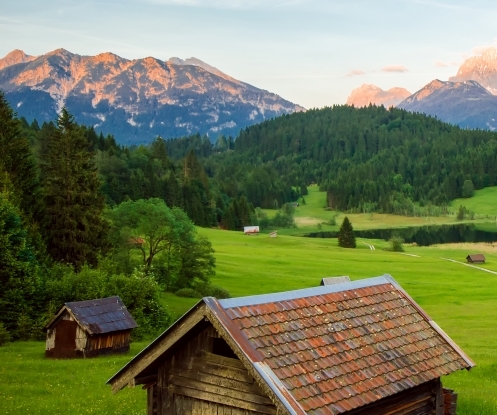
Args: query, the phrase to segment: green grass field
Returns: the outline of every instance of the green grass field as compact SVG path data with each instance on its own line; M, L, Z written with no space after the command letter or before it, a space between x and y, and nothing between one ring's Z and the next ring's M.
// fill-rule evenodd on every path
M412 217L388 214L367 214L334 212L325 210L326 202L326 192L320 192L317 185L308 187L309 194L304 197L306 202L295 209L295 221L298 229L278 229L278 233L282 235L301 235L320 230L325 231L337 231L344 217L347 216L356 230L380 229L389 228L402 228L416 226L436 225L462 223L474 223L480 226L487 226L488 221L493 220L492 227L495 223L494 218L481 218L471 221L457 221L455 214L446 216L432 217ZM458 199L452 203L451 208L455 212L460 205L459 200L463 200L466 207L481 215L488 215L493 206L497 206L497 187L484 189L476 192L474 197L470 199ZM336 214L336 225L332 226L326 223ZM271 217L277 212L269 209L264 211ZM467 204L471 201L471 209ZM493 215L497 215L497 209Z
M268 235L246 236L240 232L206 229L199 229L199 233L208 237L216 250L217 274L212 283L227 288L233 296L240 296L282 291L317 286L323 276L349 275L353 280L390 273L427 312L478 365L470 372L458 372L444 379L444 384L457 390L459 394L458 415L497 414L497 331L494 326L497 313L497 275L440 259L443 257L463 261L466 255L481 247L467 244L429 247L406 247L406 253L412 256L381 250L388 245L385 241L367 241L375 245L376 250L372 251L359 239L357 249L338 248L336 239L319 239L285 236L270 239ZM59 414L145 414L145 392L140 389L125 389L114 396L104 382L146 344L134 344L129 356L109 357L81 360L52 360L44 359L44 342L20 342L0 348L0 413ZM163 299L170 309L177 314L183 313L197 301L167 294ZM487 262L483 268L497 271L497 247L484 245Z
M382 251L388 244L384 241L366 241L375 245L376 251L370 250L363 240L358 239L358 249L348 250L337 247L336 240L285 236L285 234L301 234L318 230L318 224L325 230L337 230L344 214L338 215L336 227L324 224L334 213L324 210L325 194L312 185L305 203L296 209L295 218L299 229L279 230L277 239L263 234L249 237L237 232L199 229L199 233L209 237L216 251L217 274L212 283L228 289L233 296L239 296L282 291L316 286L323 276L347 275L355 279L390 273L431 316L479 365L470 372L455 373L443 381L445 385L456 389L459 393L459 414L497 414L497 338L494 319L497 314L497 275L441 259L441 257L463 261L467 253L484 252L488 262L481 267L497 272L497 246L485 244L452 244L426 248L407 247L406 253L414 256ZM133 343L129 355L80 360L49 360L44 358L44 342L16 342L0 348L0 406L2 414L28 413L33 414L145 414L145 392L138 388L124 390L114 396L104 382L148 343ZM457 221L452 217L415 218L380 214L348 214L356 229L366 229L450 223ZM461 204L479 214L491 216L497 199L497 187L476 191L474 198L454 201L452 208ZM182 298L166 292L162 299L172 313L179 317L199 300ZM495 222L477 221L479 229L497 230Z
M493 218L497 218L497 187L490 187L475 191L474 197L465 199L463 198L454 200L451 204L451 208L454 210L458 209L460 205L464 206L468 209L480 215L487 215Z

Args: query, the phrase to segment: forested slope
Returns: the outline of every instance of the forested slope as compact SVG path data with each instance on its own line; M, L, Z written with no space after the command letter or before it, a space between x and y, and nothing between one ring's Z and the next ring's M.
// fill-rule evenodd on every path
M495 185L497 164L497 133L478 130L464 130L424 115L409 113L403 110L371 106L358 109L348 106L328 108L284 116L248 128L241 133L235 142L235 154L247 162L274 167L278 174L287 178L294 184L315 182L328 191L328 202L331 207L338 209L380 210L384 212L394 212L412 209L412 202L429 203L443 206L453 199L461 197L465 180L471 180L475 189Z

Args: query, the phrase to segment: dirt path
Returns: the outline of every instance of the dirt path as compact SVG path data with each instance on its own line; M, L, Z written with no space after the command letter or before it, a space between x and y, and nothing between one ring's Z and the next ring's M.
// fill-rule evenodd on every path
M497 272L493 271L483 268L473 265L462 262L455 260L447 258L440 257L441 259L456 263L470 267L487 272L493 274L497 275Z
M419 255L404 253L400 253L400 254L408 256L415 257L419 258L420 257Z
M368 244L370 243L362 242L370 248L370 250L373 250L374 252L375 248L374 245Z

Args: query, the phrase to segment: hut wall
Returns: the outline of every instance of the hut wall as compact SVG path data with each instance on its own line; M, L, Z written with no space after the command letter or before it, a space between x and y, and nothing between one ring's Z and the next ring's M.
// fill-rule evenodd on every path
M347 412L347 415L444 415L444 403L443 394L441 388L441 381L439 379L423 384L380 400L375 403Z
M256 383L242 364L219 336L213 327L209 325L185 342L163 361L158 368L157 385L148 388L148 415L207 415L214 414L245 415L276 414L276 408Z
M70 358L77 357L84 349L87 339L87 334L79 325L70 314L66 310L53 325L52 329L47 330L46 345L46 357L61 358Z
M127 352L129 349L130 330L124 330L115 332L101 334L97 334L89 336L85 347L81 352L87 357L108 354Z

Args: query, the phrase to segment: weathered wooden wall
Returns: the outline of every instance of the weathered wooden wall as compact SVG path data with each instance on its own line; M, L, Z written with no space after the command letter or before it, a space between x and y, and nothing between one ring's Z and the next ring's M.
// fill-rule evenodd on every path
M78 324L69 313L65 312L60 317L52 329L47 331L46 346L46 357L63 358L70 358L77 357L79 351L84 350L87 338L86 333L82 330Z
M120 331L102 334L99 334L88 336L87 344L84 353L86 357L90 357L99 355L125 352L129 350L130 330L123 330L125 331Z
M255 382L243 365L238 359L212 353L214 339L219 336L212 326L206 328L177 348L173 354L164 360L158 368L157 384L148 388L148 415L245 415L276 414L276 408L269 399Z
M416 387L408 389L389 397L381 399L375 403L347 412L347 415L439 415L443 415L443 395L441 391L441 384L438 378L437 380L425 383Z

